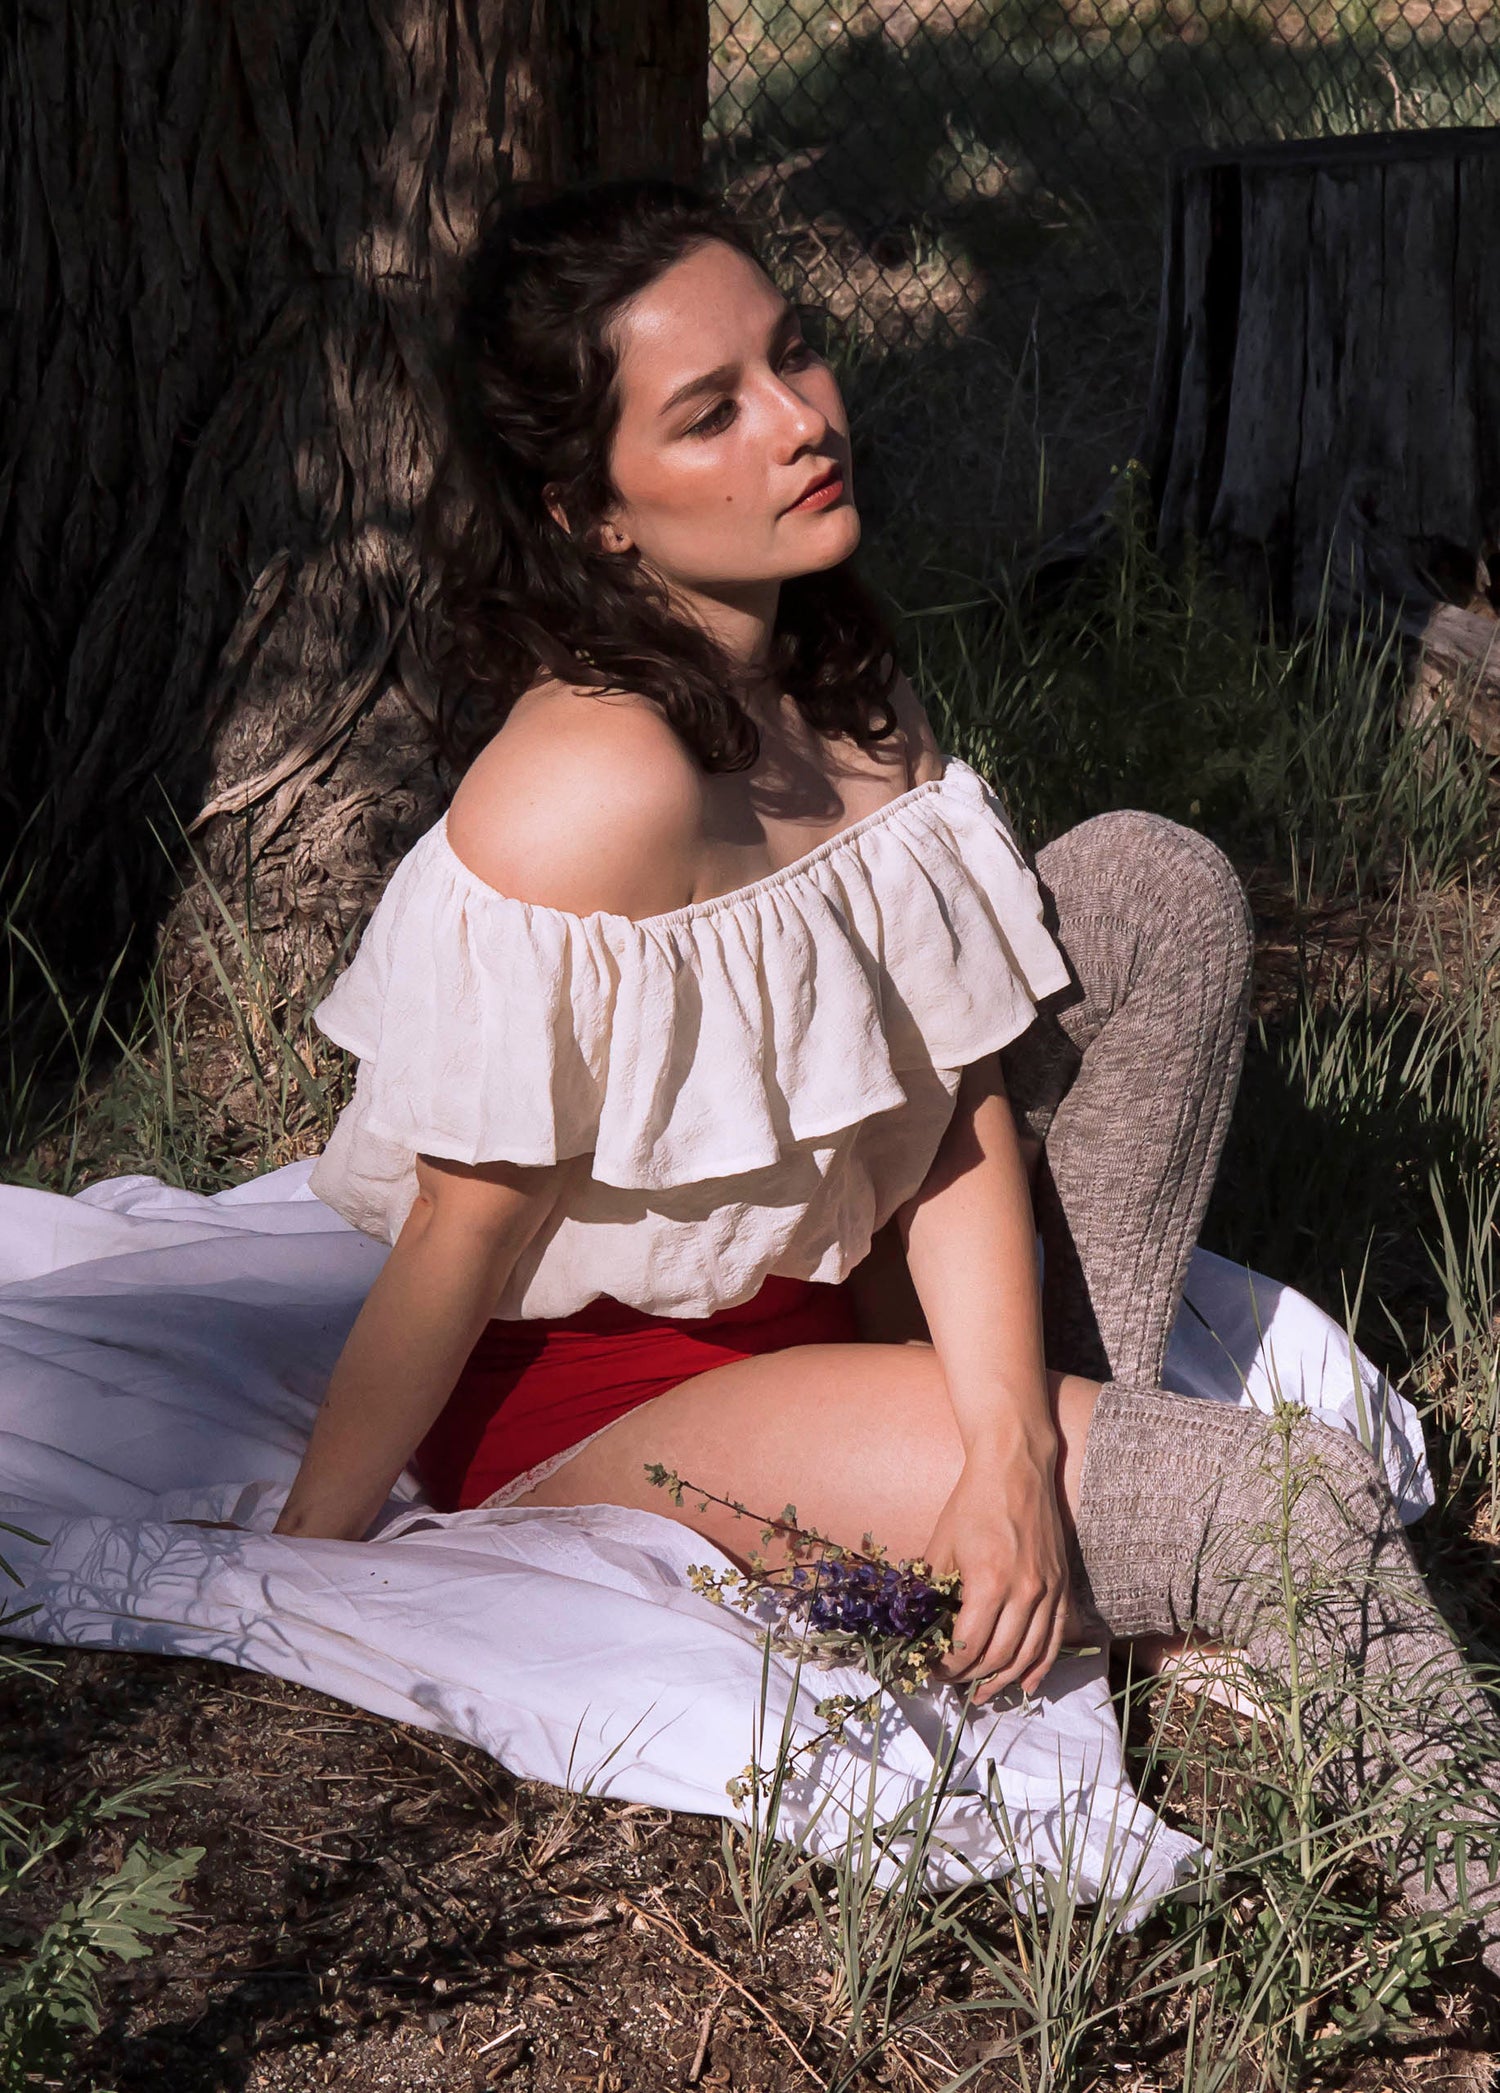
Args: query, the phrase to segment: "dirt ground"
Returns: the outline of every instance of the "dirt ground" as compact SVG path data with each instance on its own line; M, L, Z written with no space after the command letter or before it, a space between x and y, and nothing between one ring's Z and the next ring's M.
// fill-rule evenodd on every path
M541 2089L590 2086L601 2093L684 2084L772 2089L805 2082L790 2035L771 2025L756 1993L740 1995L724 1958L736 1960L716 1823L622 1805L581 1802L511 1779L479 1751L362 1714L314 1693L205 1662L67 1651L62 1689L33 1688L13 1710L7 1759L25 1764L27 1793L53 1804L174 1764L195 1777L150 1816L152 1844L207 1848L187 1896L197 1915L150 1959L110 1976L102 2034L79 2048L62 2086L282 2093L336 2085L366 2092L508 2085ZM124 1855L126 1833L93 1842L94 1867ZM38 1790L38 1761L53 1768Z
M826 2085L840 2046L811 1918L789 1913L763 1963L753 1954L728 1888L718 1822L632 1805L582 1800L512 1778L476 1749L361 1713L299 1687L198 1661L70 1650L59 1654L61 1685L25 1687L12 1704L0 1778L23 1777L26 1794L52 1807L173 1765L194 1780L153 1809L146 1832L156 1848L207 1848L186 1896L190 1919L146 1961L108 1970L101 2035L78 2046L65 2077L40 2082L68 2093L306 2093L333 2085L355 2093L504 2088L520 2093L648 2093L693 2086L762 2093ZM1500 2041L1500 1996L1455 1986L1397 2044L1329 2082L1376 2092L1489 2086ZM1007 2016L987 2011L906 2041L856 2080L862 2088L936 2089L975 2064L980 2088L1016 2083L981 2060L1007 2033ZM1176 2083L1175 2029L1168 2016L1142 2020L1101 2064L1097 2082L1144 2091ZM956 1959L920 1971L917 1987L931 2003L965 1998L968 1978ZM77 1863L92 1873L118 1862L134 1830L95 1837Z

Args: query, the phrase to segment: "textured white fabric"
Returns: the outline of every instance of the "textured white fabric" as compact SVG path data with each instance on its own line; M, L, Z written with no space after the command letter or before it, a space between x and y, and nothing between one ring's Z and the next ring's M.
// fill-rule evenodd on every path
M709 1543L665 1517L606 1506L432 1513L403 1474L367 1542L308 1540L272 1534L334 1360L388 1251L313 1199L300 1162L209 1198L136 1176L101 1183L72 1199L0 1184L0 1517L37 1539L0 1534L0 1551L20 1574L9 1603L34 1610L13 1631L41 1642L197 1656L281 1676L378 1713L477 1744L521 1776L677 1809L737 1815L724 1787L750 1760L758 1728L769 1760L786 1714L793 1745L821 1730L814 1703L832 1691L868 1692L860 1674L796 1673L778 1657L764 1671L752 1624L691 1590L689 1565L728 1566ZM980 1875L1052 1873L1138 1917L1194 1865L1199 1849L1131 1794L1102 1663L1078 1657L1055 1666L1032 1716L1010 1707L975 1719L961 1740L927 1872L934 1885ZM1415 1413L1319 1310L1291 1290L1199 1251L1166 1362L1169 1386L1226 1401L1254 1401L1275 1384L1341 1429L1377 1424L1409 1518L1433 1499ZM868 1733L852 1724L843 1746L820 1751L790 1788L780 1826L819 1854L838 1855L870 1803L883 1818L917 1805L952 1732L953 1700L939 1688L888 1710L872 1790ZM229 1518L249 1530L217 1533L173 1521Z
M779 871L719 897L639 920L602 911L580 915L503 896L462 864L438 821L397 865L351 963L315 1013L323 1032L359 1057L356 1090L311 1178L315 1194L361 1230L392 1243L416 1194L415 1155L536 1165L587 1153L593 1160L515 1264L492 1312L505 1319L566 1316L601 1293L658 1315L703 1316L751 1297L770 1273L836 1283L864 1258L874 1233L923 1182L950 1116L961 1069L1020 1034L1042 998L1067 984L1067 966L1043 924L1041 897L992 790L967 762L948 754L941 777L921 782Z

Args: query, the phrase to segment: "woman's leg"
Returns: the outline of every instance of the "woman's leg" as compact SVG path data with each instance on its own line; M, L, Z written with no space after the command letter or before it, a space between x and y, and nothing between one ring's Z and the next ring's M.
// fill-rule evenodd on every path
M1500 1729L1428 1594L1376 1462L1354 1439L1300 1416L1288 1476L1275 1427L1262 1414L1164 1392L1050 1376L1060 1444L1057 1484L1074 1559L1074 1634L1173 1635L1195 1627L1245 1650L1254 1666L1286 1679L1294 1662L1270 1535L1284 1529L1292 1583L1308 1602L1296 1641L1296 1661L1313 1680L1302 1719L1309 1749L1327 1760L1321 1786L1334 1804L1349 1806L1392 1766L1410 1783L1450 1764L1466 1732L1482 1735L1492 1789L1500 1777ZM658 1462L700 1488L776 1517L790 1501L805 1524L851 1546L869 1531L897 1557L920 1554L961 1469L963 1450L935 1351L925 1343L798 1346L706 1371L631 1411L522 1501L530 1504L619 1503L656 1511L694 1527L742 1562L759 1543L759 1525L686 1493L681 1507L645 1480L645 1465ZM1500 1856L1494 1802L1479 1807L1469 1885L1486 1929L1486 1961L1500 1975L1500 1886L1483 1887ZM1425 1891L1417 1842L1390 1845L1386 1856L1400 1884L1420 1905L1447 1910L1457 1902L1451 1855ZM1392 1697L1384 1737L1362 1714L1362 1701Z
M519 1505L614 1503L658 1512L692 1526L742 1563L762 1547L760 1517L741 1518L720 1504L701 1504L689 1486L681 1506L647 1480L646 1468L660 1464L700 1490L745 1506L751 1514L778 1518L790 1502L803 1524L844 1545L856 1546L871 1532L895 1559L920 1555L963 1467L964 1449L937 1354L929 1342L889 1343L796 1344L696 1373L626 1413L515 1502ZM1048 1382L1060 1444L1055 1486L1067 1531L1078 1496L1094 1383L1052 1374Z
M1059 1369L1155 1385L1222 1151L1241 1067L1251 977L1252 927L1243 889L1224 855L1199 833L1150 814L1118 811L1088 820L1043 848L1036 862L1050 927L1071 964L1075 985L1050 999L1031 1027L1001 1052L1004 1075L1032 1167L1034 1204L1045 1253L1046 1356ZM895 1224L890 1222L846 1281L862 1338L879 1344L925 1340L928 1334Z
M1468 1887L1490 1971L1500 1972L1500 1713L1481 1690L1425 1586L1379 1463L1356 1439L1293 1410L1279 1426L1259 1413L1146 1388L1105 1385L1093 1409L1079 1482L1075 1576L1081 1599L1118 1638L1175 1636L1193 1628L1242 1651L1256 1670L1286 1682L1298 1666L1302 1732L1309 1754L1324 1761L1319 1786L1324 1800L1341 1813L1375 1802L1377 1823L1468 1757L1467 1797L1450 1814L1469 1830ZM1401 1890L1421 1909L1449 1911L1458 1905L1458 1853L1451 1831L1439 1838L1433 1882L1425 1883L1423 1841L1414 1821L1380 1849Z
M1500 1726L1427 1592L1378 1464L1355 1439L1298 1415L1287 1443L1263 1414L1144 1388L1049 1377L1061 1444L1056 1482L1073 1553L1075 1634L1176 1635L1195 1628L1243 1650L1254 1667L1286 1680L1295 1660L1304 1681L1303 1736L1324 1765L1320 1786L1334 1807L1354 1807L1394 1770L1399 1791L1440 1772L1477 1737L1487 1760L1490 1800L1467 1806L1474 1833L1468 1887L1484 1931L1486 1963L1500 1975L1500 1884L1487 1881L1500 1856L1494 1787L1500 1778ZM686 1492L681 1507L645 1480L645 1465L658 1462L703 1489L771 1515L794 1503L803 1522L851 1546L869 1531L897 1557L920 1553L960 1470L963 1452L935 1351L921 1343L798 1346L709 1370L630 1412L522 1501L536 1504L623 1503L678 1517L743 1561L759 1543L758 1526ZM1452 1848L1440 1847L1433 1886L1424 1887L1421 1842L1412 1833L1385 1846L1397 1882L1423 1908L1452 1909L1458 1901ZM1303 1611L1293 1644L1280 1574L1283 1556Z
M1047 1357L1066 1371L1155 1386L1225 1139L1240 1071L1250 990L1252 924L1241 883L1220 850L1199 833L1152 814L1116 811L1084 822L1045 847L1035 860L1049 922L1076 978L1001 1055L1021 1133L1044 1144L1033 1184L1037 1223L1044 1244Z

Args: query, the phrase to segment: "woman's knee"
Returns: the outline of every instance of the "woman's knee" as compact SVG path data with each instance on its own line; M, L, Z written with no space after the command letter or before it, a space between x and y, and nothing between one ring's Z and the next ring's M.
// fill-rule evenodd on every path
M1066 942L1068 919L1101 915L1127 918L1144 933L1162 931L1190 951L1215 953L1223 964L1248 968L1253 946L1253 921L1243 884L1224 851L1200 831L1144 810L1114 810L1090 818L1047 844L1037 856L1037 874L1054 899L1060 932Z
M1102 1618L1120 1635L1177 1631L1194 1624L1229 1642L1245 1642L1269 1594L1279 1587L1279 1563L1289 1558L1300 1582L1316 1586L1326 1575L1362 1577L1398 1519L1379 1463L1358 1440L1294 1405L1279 1419L1251 1408L1111 1382L1102 1391L1090 1419L1077 1520L1082 1559Z
M1257 1570L1246 1584L1246 1595L1279 1591L1283 1565L1289 1565L1299 1587L1309 1593L1341 1591L1351 1578L1359 1587L1387 1541L1400 1532L1400 1520L1380 1460L1345 1428L1325 1422L1300 1405L1288 1404L1279 1417L1243 1408L1229 1413L1245 1421L1225 1477L1210 1547L1218 1569Z
M1059 1499L1070 1520L1076 1518L1082 1490L1084 1465L1091 1427L1103 1384L1079 1375L1048 1370L1049 1395L1059 1441L1057 1480Z
M1348 1432L1299 1410L1291 1415L1284 1454L1279 1435L1270 1461L1276 1481L1283 1485L1281 1501L1293 1505L1291 1520L1308 1545L1337 1552L1340 1544L1362 1557L1371 1542L1400 1526L1400 1517L1381 1460L1361 1441Z

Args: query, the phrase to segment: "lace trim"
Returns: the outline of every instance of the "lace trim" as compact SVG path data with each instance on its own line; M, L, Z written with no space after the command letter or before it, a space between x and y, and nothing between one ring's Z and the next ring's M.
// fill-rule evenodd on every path
M584 1437L532 1466L481 1501L474 1509L494 1509L505 1508L555 1474L586 1447L601 1437L643 1405L638 1404Z

